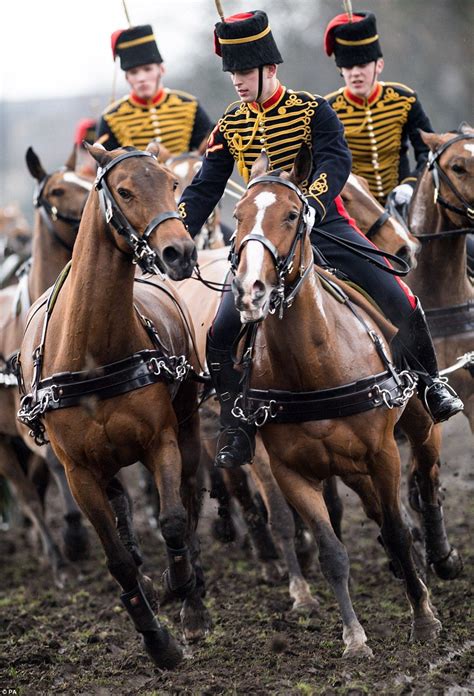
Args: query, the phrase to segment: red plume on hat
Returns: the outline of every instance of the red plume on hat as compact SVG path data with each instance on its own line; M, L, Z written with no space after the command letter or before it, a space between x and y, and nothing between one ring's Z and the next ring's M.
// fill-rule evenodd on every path
M332 55L334 51L334 29L339 26L347 24L350 22L355 23L361 21L365 17L360 15L354 14L353 13L351 18L346 12L342 14L338 15L331 20L327 26L324 36L324 45L325 51L328 56Z
M125 29L121 29L112 33L111 38L111 45L113 57L114 61L116 57L117 56L116 49L117 43L119 39L121 34L125 31Z

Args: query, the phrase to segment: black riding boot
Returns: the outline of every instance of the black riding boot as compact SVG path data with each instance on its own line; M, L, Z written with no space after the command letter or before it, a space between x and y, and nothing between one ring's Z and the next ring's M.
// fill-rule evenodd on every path
M423 310L418 299L417 306L412 312L399 326L399 331L395 340L401 347L410 368L417 373L419 379L418 386L418 394L423 404L435 423L441 422L446 420L463 410L464 406L462 401L451 387L440 379L436 356L430 333Z
M239 383L242 376L234 369L230 348L226 350L215 348L210 335L208 333L206 356L211 379L221 406L221 412L220 417L222 434L225 438L225 443L216 454L215 466L222 468L233 468L252 462L255 446L255 426L247 424L236 418L231 412L240 389Z

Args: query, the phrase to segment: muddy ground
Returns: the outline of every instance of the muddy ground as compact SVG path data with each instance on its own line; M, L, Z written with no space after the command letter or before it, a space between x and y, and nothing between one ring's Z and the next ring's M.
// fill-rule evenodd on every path
M215 512L209 500L201 526L204 563L208 581L208 601L215 627L202 644L189 650L189 658L173 673L162 672L151 665L119 601L119 590L106 570L101 549L94 541L91 559L75 565L66 591L55 589L48 569L41 567L28 545L26 535L16 528L0 532L0 694L136 695L187 694L303 694L445 694L450 696L474 693L472 594L473 568L473 502L474 474L471 437L465 420L460 415L445 427L444 465L445 513L450 538L464 556L465 567L461 578L446 583L430 575L428 581L443 629L439 641L428 645L409 644L410 614L402 586L390 573L373 524L366 522L355 496L343 489L345 505L344 536L351 560L353 600L374 652L373 660L350 662L342 658L341 622L334 599L315 562L309 577L314 592L322 602L318 619L294 618L287 613L291 605L284 579L278 586L267 586L261 582L259 567L241 541L224 546L209 539L208 529ZM155 533L151 531L138 498L136 522L146 560L146 570L158 583L165 564L162 546ZM176 633L179 629L179 605L167 604L160 613ZM54 489L50 495L51 523L59 541L60 524Z

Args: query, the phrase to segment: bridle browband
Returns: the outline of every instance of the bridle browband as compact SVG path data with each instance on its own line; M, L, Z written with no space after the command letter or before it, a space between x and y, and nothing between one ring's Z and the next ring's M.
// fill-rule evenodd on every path
M433 152L429 153L427 164L427 169L431 174L434 187L434 203L471 221L474 221L474 209L461 195L439 164L439 159L446 149L455 143L462 140L474 138L474 134L459 133L454 137L446 142ZM425 234L411 234L421 242L441 238L462 236L474 232L474 227L451 230L447 230L435 233ZM448 202L439 192L440 184L440 180L447 185L449 189L453 192L459 202L462 204L463 208L454 205Z
M45 188L52 175L48 174L37 185L33 197L33 201L34 207L38 209L39 213L49 232L58 243L70 252L73 250L73 246L64 241L54 228L54 223L60 221L70 225L73 231L77 234L80 225L81 217L77 217L71 216L61 213L56 206L51 205L49 201L44 195ZM59 171L66 171L64 169Z
M242 251L245 245L250 241L256 241L262 244L270 253L278 279L278 286L272 295L270 313L274 313L279 307L279 317L282 318L284 309L290 307L300 288L302 283L313 267L313 255L306 265L303 259L303 247L301 251L300 273L296 281L289 288L285 288L285 278L294 269L294 259L297 252L298 243L303 242L305 236L310 234L315 220L315 211L309 204L306 198L297 186L285 179L281 179L278 175L263 175L252 180L247 186L247 190L258 184L267 183L282 185L294 192L302 204L296 232L287 256L281 256L273 243L262 235L250 233L244 237L240 244L239 249L235 250L235 240L233 241L229 255L229 259L232 271L236 272L239 264Z
M138 150L127 152L113 159L104 167L99 167L93 187L98 191L100 206L107 223L112 225L119 235L123 237L133 252L133 261L140 267L143 272L152 274L165 273L166 269L158 254L150 247L149 238L159 225L170 219L182 219L176 211L164 211L153 218L148 224L142 235L138 235L116 203L106 181L106 177L112 168L126 159L134 157L150 157L157 161L156 157L152 153Z

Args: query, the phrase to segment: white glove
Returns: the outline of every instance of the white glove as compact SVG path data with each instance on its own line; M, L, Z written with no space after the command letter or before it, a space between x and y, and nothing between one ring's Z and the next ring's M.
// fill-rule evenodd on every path
M398 205L408 204L410 201L414 191L413 187L408 184L400 184L393 189L395 203Z

